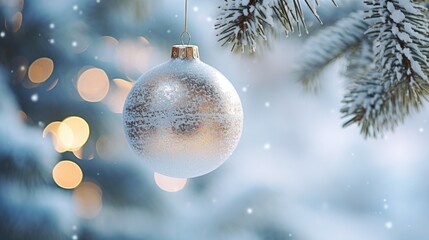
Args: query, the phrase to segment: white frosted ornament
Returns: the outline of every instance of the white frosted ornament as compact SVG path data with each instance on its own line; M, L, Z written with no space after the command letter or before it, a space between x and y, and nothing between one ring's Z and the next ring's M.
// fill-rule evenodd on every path
M172 49L171 60L155 67L144 74L139 78L131 90L125 102L123 113L123 121L125 132L129 145L143 160L146 165L154 171L174 178L189 178L204 175L218 168L232 153L236 147L241 136L243 121L243 115L242 106L238 94L230 82L217 70L199 60L198 47L193 45L174 45Z

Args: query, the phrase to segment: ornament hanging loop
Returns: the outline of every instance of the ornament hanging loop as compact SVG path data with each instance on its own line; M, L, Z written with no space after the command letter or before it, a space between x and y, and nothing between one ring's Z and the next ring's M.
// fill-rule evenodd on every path
M181 45L185 45L190 45L191 37L190 33L186 31L184 31L181 35L180 37ZM186 44L185 43L185 38L187 38L187 40Z
M187 29L187 24L188 6L188 0L185 0L185 6L184 23L184 29L180 37L181 45L185 45L185 37L187 37L187 41L186 45L189 45L191 40L191 36Z

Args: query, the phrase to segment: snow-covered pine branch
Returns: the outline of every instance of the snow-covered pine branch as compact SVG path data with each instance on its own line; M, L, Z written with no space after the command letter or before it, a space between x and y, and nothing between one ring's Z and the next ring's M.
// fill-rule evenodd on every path
M308 89L314 89L315 84L315 80L319 73L328 65L335 60L354 49L358 49L362 41L365 37L364 34L368 27L368 24L363 20L364 16L364 11L358 11L339 21L334 25L327 28L321 31L306 42L300 55L299 63L297 65L298 79L303 82Z
M428 72L429 68L427 61L429 41L429 25L424 13L426 9L419 5L412 3L408 0L371 0L365 2L369 7L367 20L371 22L370 27L366 33L369 39L373 40L373 65L371 70L361 78L357 74L355 82L349 85L349 89L343 101L344 106L341 110L345 117L353 116L343 125L346 126L356 123L361 127L361 132L365 137L381 135L387 130L392 130L397 125L414 109L418 110L429 92Z
M375 136L392 129L414 110L418 110L429 94L429 65L427 59L429 55L429 27L427 6L428 0L364 0L368 9L365 13L357 12L329 27L322 30L308 41L305 45L298 61L298 78L310 89L314 89L315 77L329 64L342 56L346 57L347 65L345 71L346 78L350 80L347 84L348 92L343 101L345 105L341 110L345 117L352 117L343 126L347 126L357 122L365 136ZM220 42L224 45L231 44L233 50L238 49L243 51L247 48L251 53L256 51L257 40L267 40L267 31L276 29L275 23L280 23L281 29L287 33L292 32L297 28L300 33L302 28L306 30L303 11L299 0L225 0L224 5L220 7L222 12L216 25ZM317 1L304 1L316 18L320 20L316 11Z
M345 118L352 117L342 126L346 127L355 123L361 128L361 133L366 137L376 137L388 130L393 130L395 126L402 122L404 118L407 114L401 106L397 104L395 98L390 91L387 91L383 83L381 74L375 67L364 76L358 78L349 85L348 90L342 102L345 105L340 109Z
M244 52L247 47L250 53L255 52L258 39L267 40L266 33L268 29L275 29L275 25L274 18L276 18L280 24L286 35L290 32L294 32L295 25L300 33L302 27L307 31L304 14L301 4L301 0L224 0L224 4L219 7L221 11L216 23L215 28L219 31L218 35L218 39L223 45L232 44L232 50L238 49ZM321 22L317 12L318 0L304 0L304 1L315 17ZM334 0L331 1L335 4Z
M57 156L53 149L48 145L41 141L42 134L40 130L26 126L19 117L18 112L18 107L7 85L7 73L0 68L0 95L2 99L0 102L0 117L1 121L0 128L0 160L0 182L4 183L8 181L15 181L20 183L25 187L31 187L44 185L49 181L47 177L55 163Z
M345 70L343 74L346 78L346 80L351 80L347 82L352 82L361 77L366 75L370 70L374 68L373 57L373 43L365 35L360 44L356 47L351 49L345 54L345 58L347 61Z
M429 22L424 14L425 8L408 0L369 0L365 2L369 8L367 19L374 22L367 32L368 37L373 40L374 61L378 70L381 74L381 81L386 91L391 92L396 104L408 112L413 108L418 110L421 105L423 99L429 94L429 80L427 74L429 71L429 65L427 61L429 54Z
M384 114L381 116L387 116L383 113L387 111L386 106L390 106L385 101L384 97L388 95L380 84L380 74L375 71L375 65L373 59L373 43L365 36L363 40L359 46L346 53L347 64L344 74L346 78L347 92L342 100L343 106L340 111L343 115L343 118L350 118L343 125L344 128L357 122L361 130L362 135L366 137L372 136L374 137L378 135L378 133L388 129L392 129L400 121L391 121L386 125L377 126L374 123L379 114ZM394 116L390 120L396 119ZM364 109L370 109L367 111Z
M354 14L321 32L307 42L299 70L300 78L308 88L312 86L312 79L326 66L345 52L347 64L345 75L348 80L348 91L344 98L341 111L346 118L351 117L344 125L344 127L357 123L361 129L361 133L366 137L375 137L389 130L393 130L408 115L414 110L418 110L422 104L423 99L427 98L429 91L429 83L428 79L429 67L427 60L429 43L429 27L426 8L408 0L366 0L366 5L370 8L366 12L366 16ZM356 44L352 44L354 39L361 36ZM353 18L357 24L361 21L362 25L353 25Z
M225 0L224 6L219 7L222 12L218 19L218 21L215 26L221 32L218 34L219 40L224 45L228 43L233 43L232 50L236 48L243 50L248 47L250 52L256 52L256 43L258 36L266 40L265 27L274 24L266 18L271 15L271 8L267 8L263 1L251 0L235 0L229 1Z

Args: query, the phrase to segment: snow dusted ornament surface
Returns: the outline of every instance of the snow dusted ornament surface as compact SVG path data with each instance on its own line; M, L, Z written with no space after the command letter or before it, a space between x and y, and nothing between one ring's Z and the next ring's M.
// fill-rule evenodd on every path
M243 114L241 102L235 89L225 76L215 69L199 60L198 47L193 45L176 45L172 47L171 60L148 71L138 79L128 96L125 103L123 113L123 121L126 137L131 148L142 158L146 165L154 171L174 178L189 178L204 175L218 168L232 153L236 147L241 136L243 121Z

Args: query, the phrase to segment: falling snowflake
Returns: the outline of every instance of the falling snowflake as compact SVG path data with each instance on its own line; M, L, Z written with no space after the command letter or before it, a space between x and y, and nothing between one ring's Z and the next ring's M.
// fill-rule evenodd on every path
M36 102L38 101L38 94L33 94L31 97L31 101Z
M385 223L385 227L388 229L392 229L393 225L394 224L390 221L389 221Z
M268 107L266 108L270 107L270 102L265 102L265 107Z
M265 143L264 145L264 149L267 150L269 150L271 147L270 143Z

